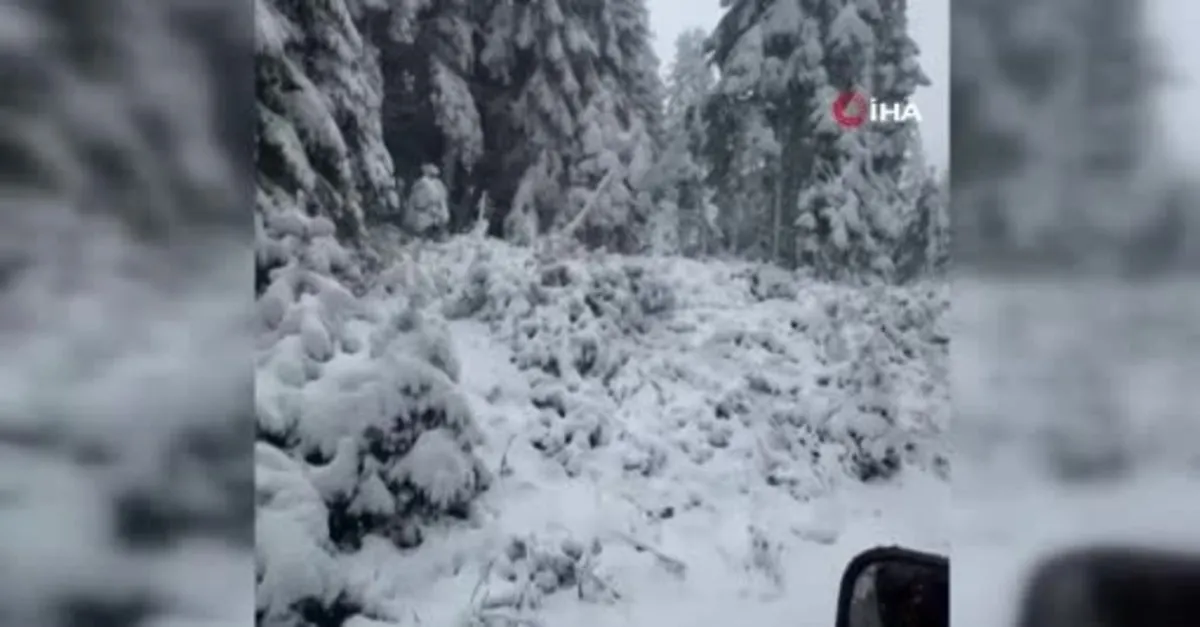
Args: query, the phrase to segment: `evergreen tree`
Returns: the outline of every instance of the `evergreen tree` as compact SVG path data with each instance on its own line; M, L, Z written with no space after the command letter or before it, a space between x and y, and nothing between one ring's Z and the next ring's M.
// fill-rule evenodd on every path
M680 250L687 254L708 254L716 251L715 217L706 182L708 166L702 152L707 131L701 111L715 84L715 78L706 58L704 46L707 36L703 30L695 29L681 33L676 42L675 59L667 77L664 128L664 148L656 168L654 185L659 190L658 211L664 215L661 220L675 226Z
M384 19L369 20L369 35L378 43L385 88L383 116L384 136L399 180L414 182L420 180L425 164L437 164L450 193L451 228L460 229L471 220L472 199L468 193L471 179L484 153L483 121L476 103L473 83L476 66L477 9L468 0L393 0Z
M714 202L721 208L718 223L722 238L721 247L735 254L752 246L755 240L753 226L770 202L763 181L769 173L768 166L778 149L774 134L762 117L764 101L756 89L756 70L762 67L761 28L738 16L750 10L752 3L733 3L708 42L712 62L720 70L721 78L704 106L703 115L706 132L704 155L710 166L708 182L714 194Z
M649 220L650 206L642 178L660 145L662 85L652 49L644 0L545 0L493 2L406 0L393 6L386 34L384 71L388 78L389 147L397 156L397 172L408 181L417 177L424 163L439 163L451 200L453 230L462 230L474 220L476 207L485 193L495 210L490 217L492 234L503 235L507 226L527 235L565 226L585 206L590 208L576 232L586 243L630 250L640 246L635 236Z
M709 43L722 78L706 111L711 130L707 153L713 164L713 180L721 206L740 203L737 217L727 216L736 248L763 250L768 258L787 265L808 264L829 275L868 271L890 274L892 246L902 230L898 214L904 207L899 178L911 145L919 141L915 127L865 128L850 133L836 126L829 108L839 92L856 87L886 100L903 100L928 81L916 62L917 47L907 35L904 0L865 2L841 0L777 0L757 2L735 0Z
M342 1L318 5L303 3L263 3L255 7L259 11L255 74L258 106L257 141L257 210L260 215L300 205L311 215L327 216L337 227L340 239L353 247L361 243L367 211L393 212L400 204L388 151L379 143L384 81L377 59L377 50L361 33L357 24L366 16ZM264 275L274 262L260 259L260 274Z

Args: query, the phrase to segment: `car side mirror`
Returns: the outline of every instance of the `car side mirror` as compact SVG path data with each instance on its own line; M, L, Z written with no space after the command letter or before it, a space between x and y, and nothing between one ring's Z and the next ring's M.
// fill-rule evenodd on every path
M897 547L878 547L862 552L850 561L843 573L838 598L836 627L949 627L949 561L946 557Z
M1163 550L1126 547L1092 547L1069 550L1046 559L1037 567L1027 586L1018 622L1018 627L1193 627L1200 624L1200 554L1184 554Z

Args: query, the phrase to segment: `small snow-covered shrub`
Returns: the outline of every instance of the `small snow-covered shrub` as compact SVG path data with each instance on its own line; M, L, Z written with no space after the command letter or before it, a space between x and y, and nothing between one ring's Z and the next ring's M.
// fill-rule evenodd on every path
M751 293L756 299L763 301L775 299L786 300L796 299L800 291L800 282L796 275L774 265L764 265L757 268L751 276Z
M423 431L413 444L408 454L396 467L395 477L410 484L413 488L428 505L439 510L451 512L462 512L478 490L481 479L484 475L474 460L464 453L462 445L444 428Z
M265 626L340 624L338 618L360 613L361 607L354 599L332 553L333 546L329 538L328 513L320 494L302 465L277 448L260 442L255 450L256 512L256 623Z
M462 239L473 244L473 260L457 281L461 286L448 297L444 309L449 317L472 316L490 324L495 332L510 343L515 366L529 374L533 390L531 401L543 411L531 439L533 445L546 455L559 461L570 473L580 470L579 457L614 440L620 430L609 417L616 409L609 386L629 361L628 340L650 331L660 321L667 319L678 303L671 281L654 263L629 258L602 255L546 261L502 243ZM649 464L647 472L656 472L658 466Z
M801 330L813 334L823 352L827 370L821 376L821 389L831 410L821 428L847 447L845 459L850 474L864 481L889 478L909 463L943 473L948 471L946 440L949 419L948 344L942 325L949 305L945 286L911 288L884 288L845 290L835 299L824 301L814 315L799 326Z
M586 267L568 263L557 264L543 269L538 283L532 291L536 296L529 310L513 319L514 333L511 338L518 365L525 369L537 369L553 377L571 380L586 378L611 379L627 357L614 348L611 340L645 332L653 318L669 312L673 305L673 296L667 284L639 266L610 262L606 265Z
M416 524L441 514L464 516L471 497L487 486L490 475L471 451L481 438L465 400L457 388L458 365L442 327L429 322L421 314L409 311L387 318L378 326L362 331L369 350L341 351L326 358L325 369L314 376L294 370L298 365L311 364L311 353L297 336L286 336L266 352L259 374L259 437L276 443L331 478L323 496L330 509L332 538L341 547L356 548L364 534L378 532L409 544L421 535ZM354 336L349 324L328 334ZM420 463L407 458L417 454ZM434 469L439 473L435 478L428 475Z
M559 537L531 537L512 537L490 564L475 601L478 613L485 622L487 615L498 610L526 611L540 608L546 597L561 592L572 592L577 599L590 602L607 602L616 598L616 593L608 579L599 572L599 561L603 548L599 540L583 541L569 536Z
M532 445L544 455L560 463L569 475L577 475L582 469L580 463L590 451L609 444L618 435L619 429L609 418L615 407L610 400L596 394L586 395L572 392L565 386L548 377L543 377L533 387L533 403L541 409L535 428L530 436Z
M376 534L405 549L423 541L423 527L443 517L469 517L472 499L489 485L490 475L473 451L482 437L457 383L461 369L444 323L418 307L425 302L400 282L396 291L358 297L343 280L362 275L351 264L356 256L341 252L330 221L303 215L297 208L261 208L260 254L271 261L258 301L259 325L256 377L256 430L259 449L258 531L259 563L258 596L260 625L341 625L352 616L364 616L363 603L348 592L336 551L357 551L366 535Z
M488 322L497 323L527 313L539 299L536 281L532 279L536 274L537 264L531 256L508 255L504 256L492 254L494 248L507 253L505 245L486 242L476 252L468 267L461 285L446 303L444 313L451 318L475 317Z

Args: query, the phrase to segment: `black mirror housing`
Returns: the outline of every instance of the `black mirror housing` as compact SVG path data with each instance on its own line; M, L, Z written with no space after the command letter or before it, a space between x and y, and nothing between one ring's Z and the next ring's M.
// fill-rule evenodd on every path
M944 556L893 546L872 548L861 553L851 560L845 569L841 580L837 605L836 627L949 627L949 560Z
M1169 550L1120 546L1092 546L1063 551L1044 560L1035 570L1027 585L1017 625L1021 627L1070 627L1092 625L1111 627L1193 627L1200 624L1200 553L1188 554Z

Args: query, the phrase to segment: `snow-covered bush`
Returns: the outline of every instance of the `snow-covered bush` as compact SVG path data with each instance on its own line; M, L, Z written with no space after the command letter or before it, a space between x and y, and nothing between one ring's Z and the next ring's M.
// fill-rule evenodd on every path
M424 237L436 237L443 234L449 223L448 192L444 184L440 179L438 168L427 163L423 168L423 175L414 184L405 207L404 226L413 235Z
M475 624L480 625L506 624L501 621L509 615L502 612L521 612L539 609L546 597L561 592L572 592L578 599L588 602L609 602L618 596L611 583L598 569L603 547L598 539L585 542L572 537L530 537L511 537L489 564L474 600Z
M336 563L329 535L328 512L319 492L301 463L291 459L283 451L260 441L255 450L256 514L256 576L257 600L256 623L265 627L305 624L316 625L340 624L347 617L361 612L361 604L354 597Z
M528 373L532 402L540 411L529 443L575 476L598 449L620 443L623 471L644 476L657 476L672 459L671 446L692 463L704 465L716 457L746 455L756 458L764 481L806 499L824 488L822 475L838 474L864 481L887 479L908 465L946 471L948 404L947 288L941 284L869 288L831 285L767 266L755 264L680 268L678 259L666 265L630 258L597 256L538 264L536 255L498 243L475 243L474 259L448 300L448 309L486 321L510 345L514 365ZM737 322L713 328L691 357L647 367L663 357L648 345L680 330L696 329L695 322L675 319L695 307L780 308L767 324ZM650 405L645 411L673 431L667 442L632 434L618 416L633 395L677 385L702 388L708 409ZM737 377L710 383L698 368L713 358L746 369ZM757 363L808 364L796 370L755 370ZM688 274L714 272L703 279Z
M57 6L36 0L11 0L0 6L0 56L5 93L0 112L6 166L0 189L0 302L4 355L0 366L0 626L219 624L243 622L252 605L242 580L252 553L246 360L245 149L245 49L244 8L230 3L118 0Z
M397 524L396 520L413 523L413 516L448 512L461 513L466 502L487 483L486 473L469 451L480 436L456 384L459 368L444 328L399 297L400 310L390 313L354 296L331 275L327 258L348 259L321 218L281 212L266 217L266 235L283 233L266 244L296 255L271 272L271 281L260 299L261 351L258 372L258 435L319 469L331 479L322 483L324 500L329 505L333 537L339 545L355 547L363 534ZM290 231L271 228L277 222L290 223L310 237L302 240ZM296 244L291 250L278 242L282 240ZM409 455L419 455L421 464L408 460Z
M488 322L498 323L528 313L540 299L536 282L532 280L538 266L537 262L529 255L503 254L513 252L508 246L487 240L475 252L461 281L461 287L454 292L446 302L445 312L448 317L455 318L475 317Z
M445 326L418 306L425 301L400 282L385 301L355 296L337 276L358 277L351 254L338 244L329 219L305 216L297 209L265 206L259 208L259 255L272 261L259 301L259 355L256 373L257 437L259 444L259 610L264 624L338 625L350 615L363 615L362 601L348 592L335 553L359 549L369 533L385 537L401 549L422 543L424 526L444 516L469 517L471 500L488 485L491 476L472 450L483 438L457 385L460 369Z
M759 300L783 299L788 300L796 298L799 292L800 283L794 274L772 265L764 265L757 268L751 277L751 292Z
M812 335L820 346L829 369L821 375L820 388L825 391L831 412L823 427L831 436L848 445L847 459L852 475L866 481L893 476L906 462L948 473L948 452L945 448L949 424L948 341L943 325L948 308L948 289L944 284L901 289L879 287L866 290L842 290L835 300L826 300L813 318L797 323L797 329Z
M421 543L423 526L442 516L468 517L472 498L487 487L490 477L472 449L482 439L458 386L459 366L444 325L421 308L436 295L412 254L396 254L392 267L376 267L391 259L370 249L364 210L393 215L399 205L390 159L383 147L379 120L380 76L372 47L360 34L345 2L313 4L258 2L260 137L255 219L257 316L256 427L258 446L258 604L260 625L340 625L352 616L365 614L362 600L351 594L337 552L357 550L368 533L385 537L401 548Z
M643 330L653 317L668 314L676 301L669 282L654 272L651 265L633 258L601 255L543 262L530 255L514 254L505 245L482 241L461 288L447 302L447 313L453 317L473 316L492 322L532 318L546 308L559 308L564 301L577 310L581 304L589 312L586 317L615 331L632 332ZM570 316L577 321L584 316L581 311Z

